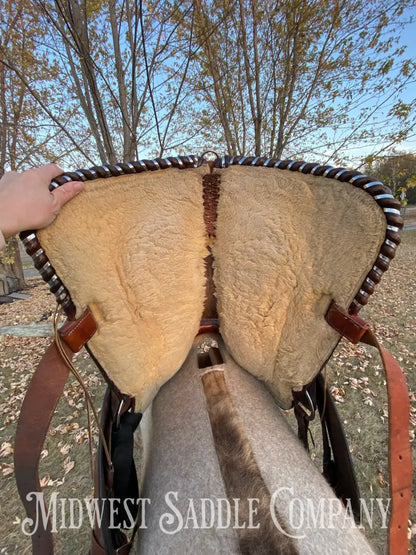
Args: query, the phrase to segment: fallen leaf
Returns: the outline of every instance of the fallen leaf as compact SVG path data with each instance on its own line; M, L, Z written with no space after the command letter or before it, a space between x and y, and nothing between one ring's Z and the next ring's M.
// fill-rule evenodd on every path
M13 448L11 443L7 442L3 442L0 449L0 457L5 457L10 455L13 454Z
M377 473L378 481L381 487L387 487L388 484L387 483L384 479L384 477L382 473L380 472Z
M69 459L71 458L67 457L64 462L62 466L63 466L65 473L66 474L71 471L74 467L75 465L75 461Z

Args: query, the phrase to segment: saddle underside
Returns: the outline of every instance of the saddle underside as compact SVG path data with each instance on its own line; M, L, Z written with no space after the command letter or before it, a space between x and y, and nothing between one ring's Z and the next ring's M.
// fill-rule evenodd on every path
M86 183L84 191L66 206L52 225L38 233L39 240L54 268L70 293L79 316L89 305L99 328L88 345L110 378L121 391L136 397L136 410L143 411L164 383L181 367L198 332L205 301L205 258L211 245L214 259L214 280L221 333L232 356L238 364L263 381L283 408L291 406L292 390L298 390L313 379L332 352L340 335L325 322L325 315L332 300L347 309L374 264L386 235L386 219L380 206L362 189L324 177L253 167L233 166L213 171L220 175L220 193L217 211L216 236L214 244L205 231L202 186L202 178L210 168L172 169L95 180Z

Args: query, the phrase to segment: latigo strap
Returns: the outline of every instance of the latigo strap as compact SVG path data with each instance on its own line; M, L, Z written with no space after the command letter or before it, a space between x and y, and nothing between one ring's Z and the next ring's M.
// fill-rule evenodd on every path
M341 334L353 343L361 342L376 347L380 353L386 377L387 387L389 418L389 437L388 441L389 457L390 486L391 506L388 542L389 551L390 555L407 554L408 550L407 532L410 509L413 470L409 437L409 427L410 407L408 390L404 375L398 363L393 357L379 342L367 323L358 316L348 314L334 303L332 303L326 315L326 321Z
M28 517L36 526L37 518L36 512L37 501L32 492L41 492L38 469L41 453L54 411L61 396L70 371L55 341L54 340L43 357L35 372L25 397L20 414L15 438L14 455L14 464L17 487ZM63 341L62 346L68 359L72 360L74 353L80 350L85 343L89 340L96 330L96 326L92 313L88 311L79 319L65 324L58 333ZM49 522L45 528L41 522L32 536L32 547L34 555L46 555L53 554L53 542Z

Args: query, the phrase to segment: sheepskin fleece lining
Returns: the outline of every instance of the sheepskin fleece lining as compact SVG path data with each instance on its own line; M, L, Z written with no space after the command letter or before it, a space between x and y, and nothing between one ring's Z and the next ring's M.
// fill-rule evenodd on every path
M215 171L221 174L221 192L218 206L217 237L213 247L214 273L221 332L232 356L242 367L264 381L282 407L291 406L291 389L299 389L313 378L332 351L340 335L323 320L331 299L347 308L373 264L384 238L386 223L382 211L366 192L334 180L278 170L237 166ZM186 358L198 330L203 308L205 289L204 258L207 254L207 239L203 220L202 177L208 170L200 168L185 170L173 169L95 180L86 183L84 191L66 206L52 225L38 233L38 237L57 273L68 289L80 315L89 305L98 324L98 331L88 344L110 378L122 392L136 397L136 410L144 410L164 383L178 370Z
M214 273L221 333L233 357L241 366L266 383L280 405L289 409L292 398L291 389L299 390L315 376L336 345L339 335L323 319L332 298L343 308L348 307L373 264L384 239L386 226L384 214L367 192L332 179L264 168L231 167L221 173L221 191L218 208L217 237L213 250L215 265Z
M98 324L98 330L88 344L108 375L122 391L136 397L136 410L143 410L153 398L159 389L180 367L186 358L198 331L205 296L203 259L207 254L203 215L201 175L207 170L183 171L172 169L161 171L96 180L87 183L83 192L66 206L52 225L37 234L52 264L67 287L76 306L78 316L89 306Z

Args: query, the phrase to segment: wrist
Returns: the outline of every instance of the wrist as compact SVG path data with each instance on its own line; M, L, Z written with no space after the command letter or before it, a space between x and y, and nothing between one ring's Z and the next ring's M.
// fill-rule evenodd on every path
M19 230L19 226L13 209L13 205L8 200L3 198L5 196L0 194L0 230L2 233L4 240L16 234Z

